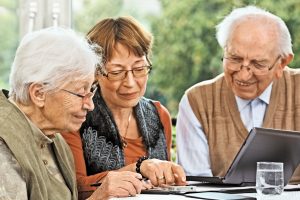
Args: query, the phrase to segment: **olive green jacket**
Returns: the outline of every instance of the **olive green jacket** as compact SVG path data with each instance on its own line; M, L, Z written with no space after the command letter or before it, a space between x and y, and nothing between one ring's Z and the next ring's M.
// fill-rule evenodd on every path
M16 159L21 168L21 173L26 183L28 199L33 200L64 200L69 199L76 200L78 196L76 185L76 181L73 157L69 148L60 134L55 134L52 145L53 153L65 182L65 184L59 181L49 173L44 164L40 152L39 147L35 140L35 134L41 134L40 130L34 126L20 110L8 100L1 90L0 92L0 136L4 141Z

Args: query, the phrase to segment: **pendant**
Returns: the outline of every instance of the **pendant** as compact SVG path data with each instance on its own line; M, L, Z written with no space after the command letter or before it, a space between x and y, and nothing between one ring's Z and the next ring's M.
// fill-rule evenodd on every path
M123 149L124 148L128 147L127 146L127 143L122 137L121 141Z

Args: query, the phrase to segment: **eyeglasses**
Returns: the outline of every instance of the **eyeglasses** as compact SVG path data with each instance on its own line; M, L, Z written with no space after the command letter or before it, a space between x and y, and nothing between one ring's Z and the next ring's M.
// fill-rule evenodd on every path
M92 96L94 96L96 92L98 87L97 88L97 84L93 84L91 88L90 92L84 95L78 94L74 92L64 89L60 89L70 94L74 95L83 99L84 100L90 99L94 97Z
M128 73L128 72L132 72L133 76L136 78L144 77L145 76L149 74L152 69L152 67L150 64L149 66L145 66L139 67L129 70L121 70L111 71L106 73L104 72L100 69L100 73L104 76L107 77L108 80L116 81L125 79Z
M234 56L228 57L223 57L224 60L225 58L228 62L228 65L226 65L227 68L234 71L239 71L243 68L241 67L246 67L250 69L256 75L266 75L275 65L281 56L279 55L276 59L274 63L270 66L263 64L260 63L256 61L251 61L248 66L244 66L243 63L243 58Z

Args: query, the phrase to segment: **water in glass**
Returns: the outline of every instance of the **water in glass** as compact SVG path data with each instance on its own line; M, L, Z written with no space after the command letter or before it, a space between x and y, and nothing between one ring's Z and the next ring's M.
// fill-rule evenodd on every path
M268 195L266 194L273 195L278 195L282 193L284 189L284 184L283 167L283 163L279 163L278 166L272 166L278 164L276 163L266 164L262 165L258 163L257 165L256 186L257 193L260 195Z

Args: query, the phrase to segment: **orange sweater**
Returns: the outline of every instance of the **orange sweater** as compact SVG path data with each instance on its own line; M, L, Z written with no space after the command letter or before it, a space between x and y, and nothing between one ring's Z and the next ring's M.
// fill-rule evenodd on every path
M108 171L103 172L88 176L87 173L84 156L81 139L80 132L75 132L73 133L62 133L62 135L71 148L74 158L76 171L76 175L78 188L78 192L81 193L95 191L96 187L89 186L92 184L98 182L107 175ZM128 165L137 162L138 158L146 154L146 150L142 142L142 137L135 139L125 139L128 145L124 150L125 164ZM155 102L155 105L159 113L160 118L164 128L166 139L167 144L166 144L168 152L168 159L170 160L171 155L170 154L171 147L172 141L172 133L171 118L169 113L166 108L159 103L160 102Z

